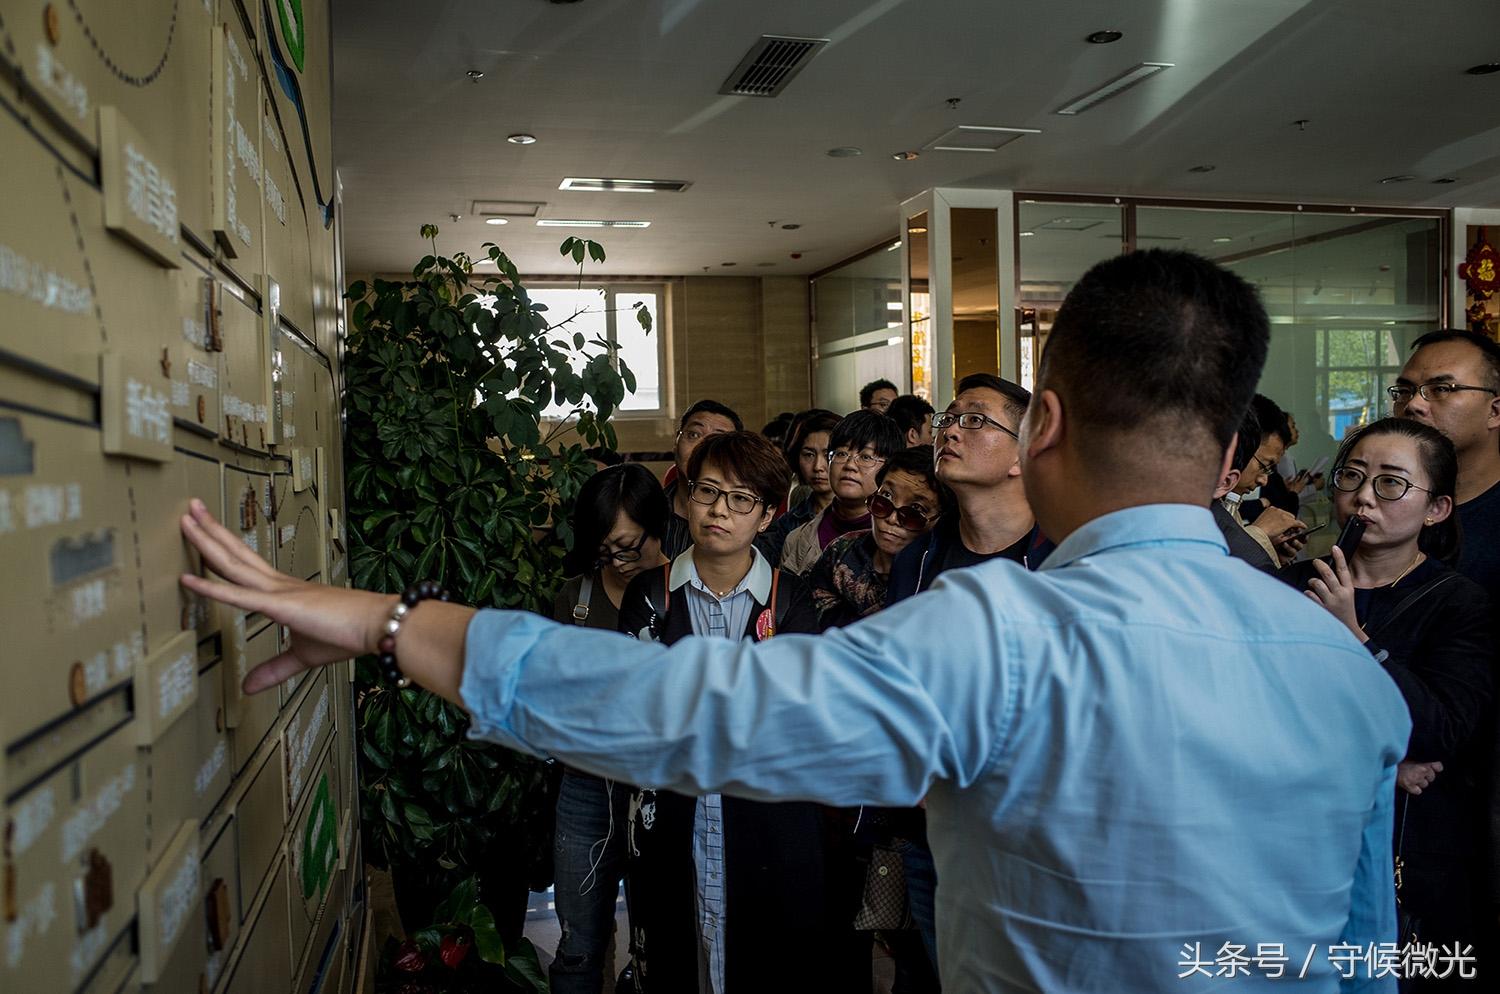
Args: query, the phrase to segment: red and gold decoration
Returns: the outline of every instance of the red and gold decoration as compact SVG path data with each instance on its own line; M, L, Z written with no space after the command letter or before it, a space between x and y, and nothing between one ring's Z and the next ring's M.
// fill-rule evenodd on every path
M1458 274L1466 286L1466 316L1471 330L1500 341L1500 315L1491 301L1500 287L1500 255L1486 237L1484 227L1470 228L1473 238L1465 262L1458 267Z

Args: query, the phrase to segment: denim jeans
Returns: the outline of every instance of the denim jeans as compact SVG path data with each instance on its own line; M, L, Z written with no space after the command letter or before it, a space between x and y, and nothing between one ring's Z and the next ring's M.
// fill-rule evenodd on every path
M558 948L548 974L554 994L600 994L605 971L612 971L614 964L609 962L620 882L626 867L629 787L565 769L557 801L554 849L555 873L555 904L561 930Z
M937 956L935 918L935 892L937 884L935 865L932 853L925 840L913 841L902 850L903 867L906 878L908 906L913 923L921 935L923 944L931 963L933 974L937 975Z

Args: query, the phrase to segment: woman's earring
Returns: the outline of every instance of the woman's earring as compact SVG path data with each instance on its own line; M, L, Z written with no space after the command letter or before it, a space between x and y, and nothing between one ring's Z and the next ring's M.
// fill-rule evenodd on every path
M1430 517L1425 519L1425 525L1430 527L1433 523L1433 521Z

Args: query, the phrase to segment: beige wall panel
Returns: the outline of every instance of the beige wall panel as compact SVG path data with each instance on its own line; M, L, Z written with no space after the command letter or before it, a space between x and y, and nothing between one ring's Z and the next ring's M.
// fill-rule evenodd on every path
M7 114L0 114L0 188L27 193L8 198L0 225L0 348L93 384L98 382L100 350L110 344L96 309L98 301L91 258L103 252L108 236L102 226L102 201L97 191L66 171Z
M108 950L92 970L77 994L139 994L141 987L139 976L139 966L132 942L132 930L127 928L118 935Z
M204 920L207 955L202 972L202 988L193 988L212 992L221 979L242 931L241 893L239 883L235 828L232 820L225 823L221 831L208 843L202 872L205 895Z
M313 334L312 281L309 257L308 227L309 222L292 173L291 163L278 126L267 105L262 121L263 180L262 184L266 274L280 285L280 313L295 327L310 338Z
M5 26L15 46L15 57L42 100L57 111L93 149L97 140L95 117L98 106L117 105L172 168L177 178L175 197L180 220L200 235L207 235L208 207L207 158L209 118L208 93L211 13L204 3L193 0L120 3L115 0L50 0L20 0L7 6Z
M278 452L286 456L292 448L302 448L310 452L313 447L333 444L336 419L334 394L329 370L302 339L283 328L279 333L278 346L281 353L281 371L276 386L281 418L281 433L278 439Z
M216 662L195 677L198 687L197 706L181 720L173 724L157 742L141 753L151 769L153 787L149 804L151 831L150 843L153 862L171 840L161 826L172 826L186 820L199 825L206 820L230 785L229 745L227 731L223 727L220 700L223 665Z
M223 507L223 484L222 467L212 456L204 453L203 449L213 450L212 443L179 433L179 466L184 476L184 489L176 498L184 510L190 498L199 498L210 510ZM219 631L220 613L214 602L187 591L173 577L169 582L177 588L175 592L181 606L177 622L180 628L195 628L201 642ZM154 547L150 558L163 554L170 556L173 550L168 535L180 542L180 524L177 513L152 526L162 532L158 536L166 546L165 554ZM183 557L185 563L201 574L201 565L190 552ZM171 568L181 570L184 564L178 563Z
M684 343L688 394L682 398L682 409L703 397L712 397L736 409L749 429L765 423L759 311L760 302L759 281L753 278L688 278L684 282L682 316L675 326L676 337Z
M222 418L221 438L234 444L259 451L265 450L269 440L267 433L270 421L267 397L270 382L268 348L262 332L262 319L252 304L236 296L225 287L218 297L218 324L223 350L220 355L220 391Z
M162 851L136 895L137 927L140 961L140 977L144 984L159 985L165 968L179 944L190 935L196 940L200 917L202 887L199 827L195 819L178 823L169 844ZM189 944L199 948L201 961L201 945L195 941ZM197 972L195 963L191 973Z
M212 278L203 270L186 262L177 276L177 308L173 324L165 329L174 416L217 436L220 429L222 405L219 392L220 355L213 347L213 324L208 310L214 292ZM180 329L180 334L173 338L173 329Z
M15 570L0 607L0 623L8 633L7 658L25 662L6 667L7 694L0 695L0 724L11 742L129 680L146 647L140 619L141 601L128 482L122 461L99 457L100 435L95 428L0 409L0 436L6 436L12 471L0 475L0 559ZM53 735L57 748L68 749L75 743Z
M5 924L6 944L0 963L5 990L23 991L71 989L81 984L135 915L134 896L146 874L146 807L147 771L134 742L134 731L128 722L75 759L55 768L28 790L7 767L7 788L24 790L7 808L8 839L5 872L15 897L15 916Z
M334 800L338 794L337 776L331 751L315 767L303 808L291 823L287 840L287 867L293 963L301 963L321 914L336 916L341 913L345 884L339 867L338 816ZM310 952L320 958L327 940L326 935L323 941Z
M252 34L248 34L233 0L220 0L219 25L214 34L213 135L211 150L213 193L213 229L220 248L230 259L227 264L252 287L264 271L261 134L260 119L265 98Z
M321 572L324 550L321 523L323 517L313 488L298 492L294 489L292 474L274 474L273 479L275 518L273 523L274 563L277 569L301 579L309 579ZM296 450L297 455L306 458L302 450Z
M255 774L251 784L236 806L233 826L236 836L242 915L248 912L250 904L258 894L280 849L285 826L282 780L282 755L279 743L269 756L267 762ZM285 908L285 896L281 902Z
M248 696L242 690L243 676L256 666L274 657L279 652L278 627L254 616L251 620L254 624L263 625L244 638L242 647L239 632L244 627L243 615L237 611L231 611L224 634L225 670L221 679L224 696L225 723L229 730L231 768L238 774L255 755L275 721L280 708L277 691L271 690Z
M226 464L224 468L224 501L221 519L227 527L238 535L269 564L274 565L274 547L271 481L270 473Z
M750 427L757 429L781 411L801 411L811 404L810 324L809 319L809 285L804 277L768 277L761 281L761 308L764 376L765 419Z
M274 883L253 926L248 927L241 954L225 989L225 994L285 994L290 990L292 979L286 877L278 871L274 876Z
M286 775L286 798L288 819L303 804L308 793L315 785L315 768L336 728L330 684L331 671L323 671L313 679L310 689L304 694L288 721L283 734L284 755Z

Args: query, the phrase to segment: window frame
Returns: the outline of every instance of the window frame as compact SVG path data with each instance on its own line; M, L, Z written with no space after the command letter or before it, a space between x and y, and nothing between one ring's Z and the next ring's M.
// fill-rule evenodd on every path
M610 421L661 419L668 416L671 402L667 358L667 312L669 305L668 282L664 280L624 279L586 279L582 281L554 277L526 279L522 282L533 301L542 302L536 292L545 290L603 291L607 340L615 347L611 352L611 364L618 372L618 310L617 297L621 294L655 293L658 301L650 335L655 339L658 380L658 402L655 407L628 409L618 407L610 413ZM550 424L560 423L567 418L545 413L541 419ZM555 313L549 308L545 315L551 321Z

